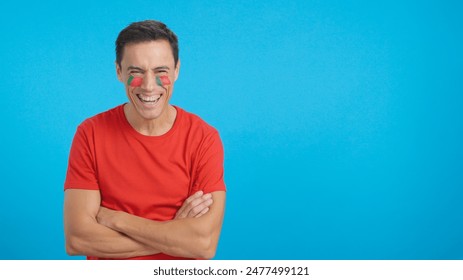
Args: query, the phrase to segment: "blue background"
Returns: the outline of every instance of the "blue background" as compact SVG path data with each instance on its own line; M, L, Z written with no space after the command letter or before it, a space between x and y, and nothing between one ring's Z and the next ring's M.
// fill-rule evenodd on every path
M119 31L131 22L150 18L163 21L179 35L182 66L172 103L199 115L219 130L226 150L225 161L228 196L225 220L216 259L463 259L463 95L463 6L460 1L110 1L98 3L94 1L50 1L30 3L3 0L0 10L0 72L2 107L0 113L1 131L0 259L82 259L65 255L62 217L63 187L69 150L76 127L83 119L127 101L122 86L117 80L114 67L114 43Z

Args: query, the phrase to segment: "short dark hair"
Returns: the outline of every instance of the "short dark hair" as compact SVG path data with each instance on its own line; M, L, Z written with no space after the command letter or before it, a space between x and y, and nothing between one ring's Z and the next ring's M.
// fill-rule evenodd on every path
M116 45L116 62L121 68L121 62L123 55L124 51L124 47L128 44L145 42L159 40L167 40L171 47L174 59L175 65L177 65L179 52L177 36L163 23L158 21L152 20L141 21L132 23L121 31L118 36L115 43Z

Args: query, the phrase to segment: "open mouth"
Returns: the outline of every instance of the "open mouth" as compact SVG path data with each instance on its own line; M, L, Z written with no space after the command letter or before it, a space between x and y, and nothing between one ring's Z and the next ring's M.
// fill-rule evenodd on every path
M152 96L148 96L140 94L138 94L136 95L139 100L144 103L152 105L156 104L161 98L163 95L163 94Z

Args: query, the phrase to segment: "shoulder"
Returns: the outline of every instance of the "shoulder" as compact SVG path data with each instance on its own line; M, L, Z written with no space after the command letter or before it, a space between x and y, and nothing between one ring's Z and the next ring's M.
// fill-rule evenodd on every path
M123 105L119 105L115 107L104 112L102 112L86 119L79 125L78 129L80 130L89 131L93 131L100 128L105 128L112 125L118 121L120 115L123 110Z
M179 115L181 116L183 129L188 130L196 134L199 134L205 137L212 135L218 135L218 132L216 128L209 124L200 117L197 115L193 113L191 113L179 107L175 106L177 110Z
M196 155L200 158L205 156L210 153L217 153L217 155L223 154L223 148L221 139L218 130L209 124L200 117L195 114L186 111L177 107L176 107L181 117L182 126L181 126L183 131L181 133L185 135L191 145L196 151Z

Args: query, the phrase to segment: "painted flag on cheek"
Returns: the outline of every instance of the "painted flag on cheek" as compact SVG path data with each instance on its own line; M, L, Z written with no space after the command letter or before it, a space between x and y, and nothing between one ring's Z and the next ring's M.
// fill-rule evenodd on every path
M138 87L142 84L143 80L141 77L135 77L131 76L128 78L127 85L133 87Z
M156 83L160 86L166 86L171 85L171 83L168 77L169 76L156 76Z

